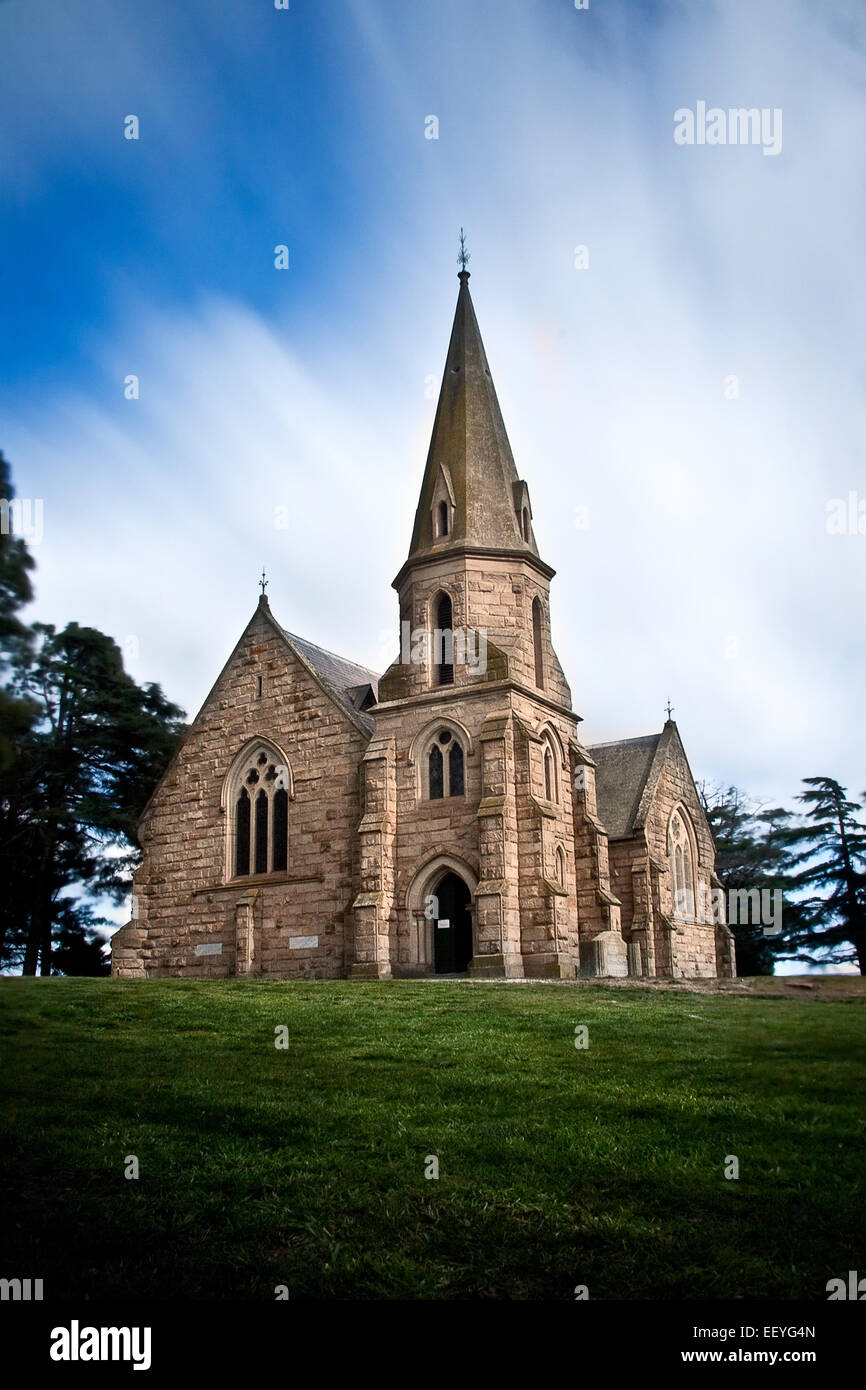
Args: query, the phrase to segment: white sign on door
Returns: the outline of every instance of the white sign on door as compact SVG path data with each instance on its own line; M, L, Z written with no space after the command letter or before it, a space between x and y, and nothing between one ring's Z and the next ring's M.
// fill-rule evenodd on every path
M451 924L450 919L439 919L436 926L440 929L446 928L444 929L450 928Z

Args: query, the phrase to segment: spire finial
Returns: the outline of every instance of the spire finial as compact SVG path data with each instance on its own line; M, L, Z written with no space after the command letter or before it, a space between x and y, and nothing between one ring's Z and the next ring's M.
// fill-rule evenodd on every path
M666 707L667 718L670 722L672 712L674 707L672 706L669 697Z
M266 592L265 592L269 582L266 577L266 573L263 566L262 576L259 582L261 590L261 597L266 599Z
M466 247L466 243L464 231L461 225L460 232L458 263L460 267L459 279L464 275L468 276L469 274L467 267L471 257Z

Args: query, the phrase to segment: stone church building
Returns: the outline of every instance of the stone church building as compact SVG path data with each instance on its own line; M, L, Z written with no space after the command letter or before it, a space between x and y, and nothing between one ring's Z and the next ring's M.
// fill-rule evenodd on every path
M716 886L712 839L675 722L648 736L586 747L549 631L552 569L537 551L528 485L518 476L484 350L464 269L409 553L393 584L399 597L398 656L382 677L281 628L264 596L141 817L143 862L135 877L132 919L112 939L112 972L124 977L384 978L466 973L473 977L729 976L735 973L733 941L720 909L703 910Z

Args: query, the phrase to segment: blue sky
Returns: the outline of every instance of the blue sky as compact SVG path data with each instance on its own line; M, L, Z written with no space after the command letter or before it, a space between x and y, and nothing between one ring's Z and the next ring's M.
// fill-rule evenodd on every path
M154 680L194 714L251 614L264 564L274 613L290 630L381 671L397 650L397 609L390 582L406 555L455 300L457 229L467 227L473 295L519 471L530 486L540 552L559 572L552 591L554 637L589 743L658 730L669 695L697 778L735 783L759 798L790 801L804 775L834 774L858 794L866 787L862 713L866 534L827 534L827 506L834 498L866 500L862 251L866 25L856 2L592 3L582 12L569 0L438 0L293 0L289 12L257 3L5 0L0 6L0 300L0 438L21 496L44 500L33 618L90 623L115 636L137 680ZM783 148L675 145L674 111L698 103L782 110ZM139 116L140 140L122 138L126 115ZM274 246L289 246L290 270L274 269ZM139 375L140 399L124 399L126 375ZM575 246L588 247L588 268L575 268ZM438 140L424 138L429 115L439 120Z

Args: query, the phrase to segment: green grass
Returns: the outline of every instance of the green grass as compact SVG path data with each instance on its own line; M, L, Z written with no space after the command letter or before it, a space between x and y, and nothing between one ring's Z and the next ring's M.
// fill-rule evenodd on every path
M0 1180L5 1196L3 1276L43 1277L46 1297L272 1298L279 1283L295 1298L442 1298L571 1299L576 1284L587 1284L591 1298L824 1298L827 1279L862 1267L866 1249L863 1192L866 1003L654 993L606 988L427 983L0 980L0 1063L4 1096ZM728 1154L740 1157L740 1180L725 1181L722 1165ZM589 1025L590 1049L574 1048L575 1024ZM439 1181L424 1179L426 1155L439 1158ZM124 1178L124 1158L138 1156L140 1179ZM289 1029L289 1050L274 1048L274 1029Z

